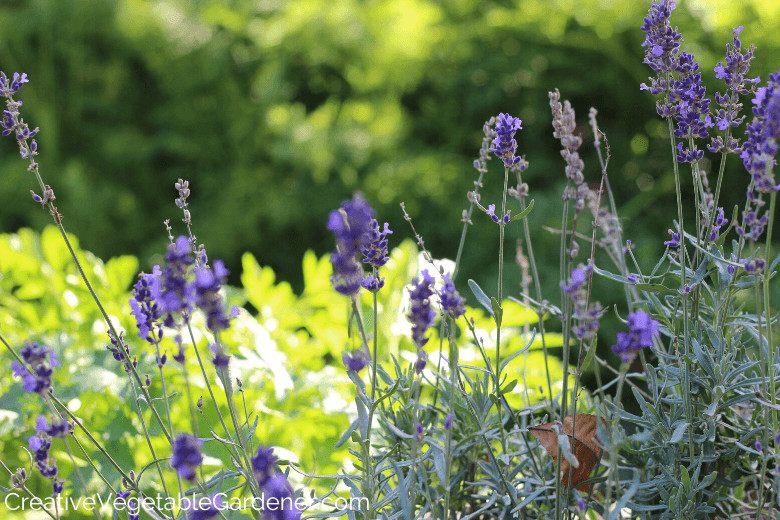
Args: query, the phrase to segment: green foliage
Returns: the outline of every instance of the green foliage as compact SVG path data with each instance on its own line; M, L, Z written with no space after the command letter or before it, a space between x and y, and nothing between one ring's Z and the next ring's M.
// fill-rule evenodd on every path
M50 181L59 199L69 201L65 213L67 227L103 259L129 252L145 260L162 250L165 238L160 225L176 192L161 189L183 176L191 181L199 236L238 274L242 252L251 251L299 290L303 287L296 260L309 248L323 255L332 245L323 231L326 213L359 187L396 230L403 225L397 205L403 199L437 254L453 256L459 230L439 223L457 221L474 176L469 166L476 153L482 121L501 111L512 111L527 123L519 145L532 165L526 175L538 208L531 217L534 229L555 223L563 178L558 157L550 142L546 92L556 85L583 115L589 106L597 107L613 153L611 171L617 198L625 201L633 239L642 258L656 253L662 246L642 239L666 231L673 184L660 124L647 94L637 88L646 78L638 29L647 7L644 3L625 0L583 6L577 2L448 0L444 2L417 0L371 2L318 0L270 2L241 1L35 0L0 5L0 52L5 70L25 70L38 87L27 96L27 121L44 129L39 138L41 171L57 173ZM735 25L744 25L743 42L758 44L758 58L778 55L778 12L771 0L731 3L721 0L717 3L682 2L677 14L709 80ZM23 196L33 186L30 176L11 160L0 166L0 229L9 232L26 225L39 230L49 217ZM464 259L461 272L485 285L492 274L483 269L490 250L489 223L479 223L470 238L473 254ZM742 200L744 173L738 161L730 161L724 187L727 208ZM554 256L555 239L539 239L538 254ZM765 79L771 60L758 59L752 68ZM556 289L555 268L543 275L548 290ZM498 194L499 182L489 178L485 195ZM16 155L12 142L1 142L2 156ZM587 172L589 180L598 178L598 170Z

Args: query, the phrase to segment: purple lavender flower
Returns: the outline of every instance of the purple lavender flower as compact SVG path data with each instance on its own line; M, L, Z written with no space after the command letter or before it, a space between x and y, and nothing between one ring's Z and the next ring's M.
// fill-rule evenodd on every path
M54 352L44 345L36 342L27 342L20 352L24 365L23 366L16 362L12 363L12 370L15 376L21 377L24 391L45 395L52 390L52 380L53 368L59 366Z
M754 446L755 450L759 452L763 451L763 445L759 438L755 442Z
M580 513L584 513L587 511L587 507L586 503L584 499L580 497L577 501L577 508Z
M379 276L377 272L365 276L367 277L361 282L361 286L370 292L375 293L379 291L384 285L385 279Z
M733 42L727 45L727 53L725 59L725 65L721 61L714 69L717 79L723 79L728 89L724 94L716 93L715 98L716 103L721 107L715 111L715 119L719 130L724 131L731 127L735 128L742 124L744 117L739 115L742 107L739 96L749 94L748 86L755 84L760 81L760 78L748 79L744 77L749 73L750 62L753 58L755 47L751 46L749 50L743 54L741 48L741 43L739 36L744 27L733 28ZM738 141L730 136L725 144L722 137L716 137L709 147L711 151L718 152L725 148L727 153L740 151Z
M449 273L443 276L443 284L439 291L439 295L441 307L444 313L447 314L456 319L465 313L465 308L464 306L465 300L458 292Z
M193 481L196 477L196 468L202 464L203 460L201 449L203 442L195 437L187 434L180 434L174 442L171 461L171 465L183 479Z
M731 265L727 265L727 272L731 275L733 275L738 268L738 267ZM735 254L731 253L730 260L734 263L739 263Z
M417 354L418 356L414 366L415 367L415 371L419 376L425 368L427 364L427 354L422 348L418 348Z
M152 343L154 343L151 333L153 326L159 322L162 317L162 310L152 298L152 288L155 283L155 279L159 279L161 275L161 271L159 266L154 266L152 274L140 273L138 282L132 287L133 298L129 299L129 304L132 310L131 314L135 316L140 338ZM162 338L163 333L161 324L158 324L156 331L158 340Z
M174 315L182 315L186 320L191 312L192 306L195 302L195 289L189 281L190 275L190 267L194 262L190 240L184 236L180 236L169 247L165 256L166 266L162 271L161 276L152 278L150 288L152 300L156 302L167 315L164 324L171 327L175 324Z
M44 433L53 438L63 438L72 432L72 426L70 422L66 420L63 420L59 422L53 421L50 426L46 418L44 415L38 417L36 424L36 432L40 433Z
M410 296L410 308L407 318L412 326L412 338L418 348L422 348L429 339L424 337L429 327L433 325L436 314L432 307L431 297L433 296L435 280L433 276L429 274L427 270L421 271L421 278L413 280L412 287L409 292Z
M709 242L715 242L718 238L719 232L722 226L728 224L728 219L726 219L723 208L719 207L717 216L713 224L713 228L711 233L709 237Z
M495 214L495 211L496 205L491 203L486 211L486 214L491 217L491 218L495 223L499 223L501 219Z
M28 83L27 74L15 72L11 81L4 73L0 71L0 93L6 100L6 108L3 112L3 117L0 123L2 130L2 135L7 136L14 132L19 148L20 155L24 159L30 159L29 171L37 171L37 165L32 157L38 154L38 144L34 139L28 144L28 139L32 139L39 131L37 127L32 131L20 116L19 110L23 103L22 101L15 101L13 97L19 90L24 83ZM42 200L45 204L54 198L47 200L45 196Z
M775 184L775 180L772 170L776 162L775 157L778 150L777 140L780 135L780 70L774 74L770 74L767 86L757 89L753 102L753 112L755 116L753 122L747 126L746 135L747 139L743 145L741 157L746 168L751 175L755 189L762 193L768 193L780 191L780 184Z
M209 350L210 350L214 353L214 357L211 362L219 369L226 369L229 365L230 360L230 356L226 354L225 350L221 344L214 343L209 346Z
M447 415L444 422L444 429L446 430L450 430L452 426L453 416L452 414L447 414Z
M746 261L743 263L743 267L746 273L751 274L755 274L761 272L766 267L766 263L764 259L760 258L755 259Z
M419 422L417 422L415 426L415 437L418 443L422 443L424 436L424 430L423 425Z
M348 371L358 373L364 369L368 364L370 360L370 355L366 350L361 348L354 351L352 353L344 352L342 356L342 360Z
M691 53L680 52L681 34L671 27L669 17L676 6L674 0L661 0L652 4L641 30L647 34L642 46L646 47L644 63L648 64L658 74L656 78L650 78L651 85L641 84L640 89L649 91L653 96L662 96L656 103L658 114L665 118L674 117L677 123L677 128L674 132L675 137L688 140L709 137L708 129L714 125L709 114L710 100L706 98L706 88L702 85L699 67ZM681 162L695 162L703 157L703 151L698 149L695 144L688 148L682 143L678 143L676 161ZM671 75L677 73L676 78Z
M195 304L206 316L206 324L208 329L215 333L230 328L230 323L225 308L224 302L220 294L220 290L226 281L229 271L221 260L214 260L213 268L205 267L196 268L194 282Z
M655 78L650 78L650 86L643 83L639 86L641 90L647 90L654 96L663 96L657 102L657 112L663 117L669 117L674 114L674 105L666 101L663 95L670 93L671 85L667 78L667 74L671 72L679 72L680 66L678 57L682 35L671 27L669 20L672 11L677 6L673 0L661 0L653 2L641 28L646 34L645 40L641 46L646 47L644 63L659 75Z
M185 352L186 348L183 346L181 337L178 333L174 337L174 342L178 347L178 352L172 356L174 360L178 363L183 365L185 362Z
M62 492L64 485L63 481L58 478L58 469L55 459L50 456L49 452L52 446L51 438L45 433L39 433L39 435L28 438L28 445L33 454L33 458L35 465L43 477L51 480L53 491L52 496L57 496Z
M363 279L363 268L358 256L365 247L370 249L370 245L373 216L373 210L360 193L356 193L351 200L343 202L339 210L330 211L327 229L335 234L337 246L331 257L334 273L331 280L335 288L339 293L349 296L354 296L359 292Z
M659 335L659 321L652 319L651 315L640 309L628 315L627 322L629 328L629 332L618 332L617 337L618 343L611 348L615 353L621 356L621 360L626 363L630 362L641 349L653 346L653 339Z
M222 498L223 494L219 493L215 493L208 497L202 497L199 499L192 499L188 504L189 518L192 520L207 520L217 517L222 510L226 508Z
M587 272L585 268L578 268L573 269L570 278L570 284L566 285L564 281L560 281L560 285L564 292L568 294L572 294L584 284L587 278Z
M572 315L574 322L572 329L576 337L582 340L589 339L595 336L598 330L600 319L604 312L604 310L599 302L590 302L586 284L587 276L593 271L592 266L583 266L580 264L577 268L573 269L571 275L569 284L567 286L562 280L560 283L562 290L567 294L571 295L573 306L573 311Z
M502 159L506 167L511 167L523 161L521 157L515 157L517 147L517 143L514 137L517 130L522 130L521 120L504 113L500 113L497 119L497 123L495 129L497 135L492 142L493 146L489 149L499 158Z
M670 229L668 232L672 235L671 239L667 241L664 241L664 245L665 245L671 248L676 248L680 246L680 234L676 232L674 232Z
M265 518L269 520L299 520L302 514L302 510L296 499L292 488L286 476L282 473L278 473L267 481L263 487L263 492L265 508L264 513Z
M6 75L2 72L0 72L0 91L3 91L4 94L6 90L12 94L18 92L23 84L28 83L29 81L26 73L21 73L15 72L13 75L13 80L9 81Z
M278 460L274 454L272 448L266 448L261 446L258 449L254 457L252 457L251 462L254 475L261 487L272 477L276 469L276 465Z
M382 232L379 229L379 224L376 219L372 219L368 239L366 242L361 245L361 251L364 256L363 263L366 263L377 269L385 265L389 259L388 250L388 242L387 235L394 233L389 229L389 224L385 221Z

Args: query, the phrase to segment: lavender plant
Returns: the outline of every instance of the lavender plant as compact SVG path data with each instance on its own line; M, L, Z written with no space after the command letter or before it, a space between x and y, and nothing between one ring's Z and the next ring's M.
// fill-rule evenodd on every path
M354 419L332 449L346 448L352 459L336 474L319 475L277 453L258 433L260 414L247 408L249 386L233 372L251 355L233 326L246 312L228 305L227 268L198 243L188 205L189 183L181 179L175 184L187 234L177 237L166 221L170 241L163 264L139 275L124 315L132 316L140 343L134 349L104 306L64 228L53 191L38 172L36 134L23 120L17 95L28 79L25 74L0 75L0 92L6 100L2 135L13 135L39 187L32 200L48 209L81 279L102 317L108 352L127 379L125 402L136 414L137 449L146 455L143 466L124 467L89 424L60 399L52 377L58 367L56 351L34 336L21 348L0 337L14 361L8 368L22 388L45 406L27 443L32 465L14 470L2 463L12 482L4 491L35 496L28 485L35 469L52 487L47 515L62 517L56 498L66 492L88 494L97 478L126 506L113 513L131 520L147 515L153 519L262 518L289 520L346 516L351 520L440 518L605 519L777 518L780 505L777 369L780 358L771 304L779 255L771 256L778 185L774 176L780 126L780 70L765 82L747 77L755 49L744 50L736 27L724 61L713 70L727 88L716 96L713 110L695 56L683 50L682 34L670 24L675 2L656 0L643 23L645 62L656 75L639 87L657 97L657 113L667 121L678 213L660 259L649 270L635 258L631 241L626 240L608 178L609 146L592 107L588 119L599 164L594 176L579 153L583 144L574 107L556 90L549 93L553 136L560 142L566 185L562 195L559 264L559 304L543 297L529 218L535 204L522 175L530 166L520 151L522 121L504 112L486 122L455 260L437 261L401 205L420 252L418 264L398 275L399 248L391 248L389 224L380 225L370 204L359 192L330 213L325 227L334 237L328 298L312 307L345 310L327 317L339 349ZM497 224L498 283L494 291L457 279L470 225L479 217ZM726 160L737 153L747 174L745 208L730 215L719 203ZM521 226L517 260L523 274L519 284L509 285L504 250L509 226ZM595 283L619 288L626 302L610 311L592 297ZM706 150L721 156L714 194L701 165ZM611 312L624 324L614 339L599 336L600 321ZM482 203L480 190L487 181L502 184L501 202ZM259 285L258 266L245 260L245 285ZM735 135L746 120L743 97L749 97L752 113L741 142ZM494 156L503 164L503 183L487 167ZM407 322L405 335L384 324L397 317ZM290 482L305 477L310 501ZM530 374L528 360L537 353L539 379ZM694 201L682 199L689 170ZM592 370L597 387L585 388L582 375ZM470 308L458 289L467 286L476 305ZM54 443L62 443L69 460L57 460ZM345 508L327 502L342 495L352 499ZM69 481L59 474L63 463L71 468ZM561 346L560 362L548 349Z

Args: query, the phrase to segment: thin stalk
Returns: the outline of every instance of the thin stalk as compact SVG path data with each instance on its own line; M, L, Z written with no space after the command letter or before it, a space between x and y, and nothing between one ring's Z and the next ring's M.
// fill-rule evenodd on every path
M66 405L53 395L49 394L50 399L67 414L74 424L81 429L92 443L103 455L108 461L117 471L130 485L133 490L140 494L143 493L137 485L123 469L118 465L107 451L75 415L68 409ZM152 510L162 518L166 519L171 518L159 510L155 505L151 505Z
M540 279L530 235L530 227L527 217L523 219L523 234L536 293L536 299L540 304L543 300L542 297ZM548 352L546 342L545 330L543 321L544 309L537 309L538 322L544 357L545 371L547 382L551 414L553 410L553 397L549 366L548 361ZM526 211L526 204L524 196L520 201L522 211ZM518 172L518 183L522 184L521 174Z
M679 253L681 276L681 295L683 303L684 349L685 353L684 366L680 366L683 377L683 396L686 412L686 417L689 424L693 424L693 416L690 398L690 388L688 359L690 358L689 347L690 342L689 331L688 300L684 290L687 281L685 236L680 181L679 167L675 151L673 124L671 118L667 118L673 160L680 240ZM692 461L694 454L693 427L688 429L690 457Z
M211 386L209 378L206 373L205 368L200 355L191 325L188 320L187 327L190 337L203 378L220 421L230 442L234 442L222 415Z
M174 431L172 421L169 399L162 364L158 364L158 370L160 378L167 421L169 431L172 437L174 436ZM157 360L162 360L159 345L159 340L153 331L153 338L157 356ZM177 483L180 497L184 494L184 491L182 481L180 474L176 471ZM160 477L164 487L166 486L163 476L160 473ZM189 519L190 516L188 511L185 511L185 518ZM165 489L166 495L170 495L167 489ZM159 463L157 464L158 471L160 469ZM153 454L152 454L155 460L157 457Z
M768 392L767 383L770 362L769 355L772 348L768 343L765 351L764 346L764 342L761 331L762 327L762 315L760 290L757 282L754 288L754 298L756 309L759 352L762 360L761 367L761 390L765 396ZM758 495L758 503L755 514L755 519L758 520L762 517L761 513L764 505L764 496L765 490L764 486L767 469L768 456L763 456L761 468L759 472ZM768 406L763 407L763 419L764 423L763 434L763 445L769 450L769 427Z
M373 345L372 366L371 389L371 401L373 402L376 396L377 382L377 365L378 343L378 326L377 322L378 318L378 309L377 292L373 292ZM374 276L377 276L376 272L376 268L374 268ZM371 427L371 424L369 424L369 431Z
M709 244L709 237L712 233L716 217L721 189L725 168L726 160L728 155L726 151L725 144L721 155L721 159L719 167L715 193L714 196L712 209L709 215L707 230L705 236L706 243ZM731 135L731 127L730 124L726 131L724 138L723 143L727 143Z
M133 395L138 416L140 420L144 434L145 439L153 460L157 460L158 458L153 447L147 424L144 418L140 407L137 390L133 381L131 380L130 382ZM160 480L166 495L170 496L170 495L160 464L158 463L154 465L156 466Z

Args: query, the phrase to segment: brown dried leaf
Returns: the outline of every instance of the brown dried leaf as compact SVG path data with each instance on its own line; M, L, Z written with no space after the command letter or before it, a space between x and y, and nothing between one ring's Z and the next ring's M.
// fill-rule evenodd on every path
M591 485L577 485L588 479L600 457L602 449L598 443L596 434L597 422L597 417L592 414L580 413L575 416L569 415L564 417L561 431L568 436L572 454L576 457L579 466L574 468L564 456L561 460L561 481L564 486L570 487L574 485L579 491L588 492ZM556 462L558 453L558 436L552 427L560 421L556 421L537 426L529 427L529 431L540 443ZM573 425L576 429L573 435ZM602 418L602 423L606 424Z

